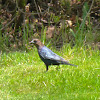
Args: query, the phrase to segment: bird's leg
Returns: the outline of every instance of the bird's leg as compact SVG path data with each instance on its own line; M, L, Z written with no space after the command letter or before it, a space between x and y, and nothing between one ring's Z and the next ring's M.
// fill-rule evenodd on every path
M46 65L46 71L48 71L48 65Z

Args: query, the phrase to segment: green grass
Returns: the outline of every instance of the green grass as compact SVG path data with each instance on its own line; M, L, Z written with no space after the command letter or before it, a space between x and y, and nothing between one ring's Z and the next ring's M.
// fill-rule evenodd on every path
M37 51L36 49L26 52L25 51L21 52L15 51L17 52L1 53L0 56L0 100L100 100L100 51L98 50L91 50L91 48L87 49L79 48L75 48L71 49L70 47L64 47L62 51L58 51L52 50L55 52L59 55L62 56L71 63L78 65L78 67L68 66L64 65L60 65L60 69L56 71L56 66L49 66L49 70L50 71L46 72L46 68L45 66L38 56Z

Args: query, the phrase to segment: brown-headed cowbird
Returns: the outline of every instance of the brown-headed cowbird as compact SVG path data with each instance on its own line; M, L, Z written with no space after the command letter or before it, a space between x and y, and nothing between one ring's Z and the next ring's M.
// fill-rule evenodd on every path
M63 64L67 65L76 66L76 65L71 64L67 61L61 57L59 56L55 53L45 46L44 47L44 43L43 45L42 42L38 39L33 39L30 43L30 44L34 44L36 47L38 51L38 53L41 59L45 64L46 65L46 69L48 72L48 66L51 65L58 65Z

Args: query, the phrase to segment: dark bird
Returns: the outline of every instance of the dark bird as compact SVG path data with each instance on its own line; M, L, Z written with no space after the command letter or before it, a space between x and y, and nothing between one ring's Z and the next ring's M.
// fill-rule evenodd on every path
M38 51L38 53L41 59L45 64L46 65L46 69L48 72L48 66L51 65L58 65L63 64L67 65L76 66L76 65L71 64L67 61L61 57L59 56L55 53L45 46L44 47L44 43L43 45L42 42L38 39L34 39L30 42L28 43L33 44L36 46L36 47Z

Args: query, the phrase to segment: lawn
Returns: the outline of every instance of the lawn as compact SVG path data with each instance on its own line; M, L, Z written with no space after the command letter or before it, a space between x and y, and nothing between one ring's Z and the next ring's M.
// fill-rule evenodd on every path
M75 48L71 49L70 47L64 47L59 51L52 49L52 51L53 51L67 60L71 63L74 64L78 65L78 67L64 65L60 65L59 71L55 68L58 66L49 66L49 68L48 72L46 72L46 68L44 64L40 59L35 48L32 50L27 51L29 52L24 51L8 52L10 53L1 52L0 55L0 100L100 100L100 51L98 50L93 50L90 48L86 49L82 48Z

